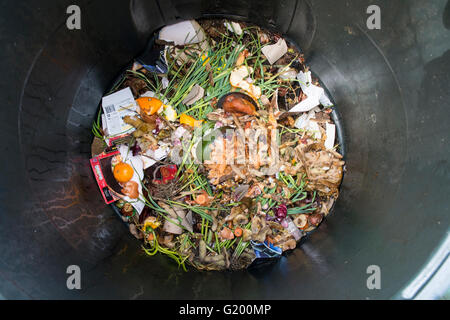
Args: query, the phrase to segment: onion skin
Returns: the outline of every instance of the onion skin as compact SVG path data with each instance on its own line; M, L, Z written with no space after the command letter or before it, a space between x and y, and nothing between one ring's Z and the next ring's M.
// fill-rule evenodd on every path
M122 193L129 197L131 199L137 199L139 196L139 192L138 185L137 183L133 181L128 181L130 182L127 182L122 190L121 189Z

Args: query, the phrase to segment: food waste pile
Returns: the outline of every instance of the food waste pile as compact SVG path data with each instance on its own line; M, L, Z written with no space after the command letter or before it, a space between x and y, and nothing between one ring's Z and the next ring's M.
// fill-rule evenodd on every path
M295 249L300 239L319 226L329 213L338 197L345 164L336 137L336 126L331 117L334 107L324 90L312 75L300 51L280 35L249 24L220 19L216 20L191 20L164 27L152 37L147 49L120 76L102 100L100 110L94 124L91 166L105 202L114 206L128 225L131 233L142 242L143 251L149 255L164 254L186 271L188 265L201 270L237 270L268 261L275 261L285 252Z

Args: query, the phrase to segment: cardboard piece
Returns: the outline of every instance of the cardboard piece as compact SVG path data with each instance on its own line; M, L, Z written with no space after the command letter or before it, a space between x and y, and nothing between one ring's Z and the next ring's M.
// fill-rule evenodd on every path
M326 123L326 140L324 144L326 148L327 149L329 150L334 148L335 137L336 131L336 127L334 124Z
M121 153L117 150L107 153L103 153L89 160L92 169L99 188L103 198L106 204L110 204L120 199L115 193L120 192L120 187L112 176L111 167L111 159ZM111 188L114 187L114 189Z
M135 115L137 108L137 104L129 87L102 98L102 106L104 113L104 118L105 122L103 124L106 128L109 138L131 133L135 129L130 125L126 124L122 118L128 115L131 116Z
M182 101L184 105L190 106L204 97L205 90L200 86L197 84L196 83L190 92L183 101Z

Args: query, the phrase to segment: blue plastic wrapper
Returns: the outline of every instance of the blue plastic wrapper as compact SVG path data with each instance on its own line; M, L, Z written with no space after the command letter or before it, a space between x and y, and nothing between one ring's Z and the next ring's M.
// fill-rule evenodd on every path
M155 37L149 41L146 49L144 51L136 60L139 63L148 71L160 74L164 74L168 72L168 68L165 62L164 55L164 46L162 45L155 44Z
M263 243L251 241L251 244L257 259L265 259L269 258L270 259L279 258L283 252L282 249L271 244L266 241Z
M160 52L161 55L159 59L151 61L153 60L149 59L149 60L140 57L136 60L147 70L151 72L160 74L164 74L168 72L168 68L166 64L163 60L163 56L164 52Z

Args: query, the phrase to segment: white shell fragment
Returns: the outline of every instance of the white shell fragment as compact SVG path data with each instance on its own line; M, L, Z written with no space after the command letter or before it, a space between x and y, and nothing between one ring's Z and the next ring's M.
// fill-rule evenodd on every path
M319 140L323 137L322 136L319 125L318 124L316 121L310 121L308 129L309 133L310 131L314 136L314 138Z
M324 144L327 150L333 149L335 140L336 127L334 124L326 123L326 140Z
M311 133L313 133L315 139L321 139L322 135L318 124L316 121L311 121L311 119L315 119L315 114L317 109L318 109L314 108L307 113L305 113L299 117L296 121L294 125L296 128L305 130Z
M287 45L285 40L281 38L280 39L276 44L264 46L261 50L262 52L269 62L272 65L283 56L287 53Z
M174 133L174 137L180 139L188 132L184 127L181 126L177 128Z
M230 32L233 32L240 36L241 34L242 36L243 31L239 23L235 22L225 22L224 25Z
M163 160L164 159L169 155L170 149L168 145L160 145L159 149L154 150L148 149L142 156L142 160L144 164L144 169L146 169L150 167L159 161Z
M300 240L303 234L301 230L299 229L298 228L292 220L291 218L287 217L286 219L288 223L288 227L287 229L290 234L294 237L296 241Z
M187 20L189 21L184 21L171 25L162 28L159 34L159 39L165 41L174 43L174 45L179 45L194 44L202 42L206 39L205 33L199 24L194 20Z
M245 78L249 76L249 74L253 72L253 68L249 67L247 69L247 67L243 65L233 70L230 76L230 82L233 86L238 87L239 83Z
M167 120L171 122L175 122L177 118L177 113L175 109L171 106L169 105L165 105L164 108L164 115Z
M163 77L162 80L162 85L163 89L166 89L169 85L169 81L167 77Z
M190 106L204 97L205 90L200 86L197 84L196 83L190 92L183 101L182 101L184 105Z
M314 108L308 112L303 114L299 117L297 119L294 126L299 129L306 129L308 128L310 123L310 119L316 118L315 117L315 113L320 111L320 109L318 108Z
M301 88L304 94L306 94L307 98L289 110L289 112L306 112L312 109L321 104L325 107L329 107L333 105L325 93L324 89L315 85L311 84L311 72L309 71L305 73L301 71L297 76L297 78L300 82Z
M278 73L280 73L279 78L283 79L284 80L291 80L296 78L297 76L297 72L295 69L287 67L285 67L280 69L279 69Z

